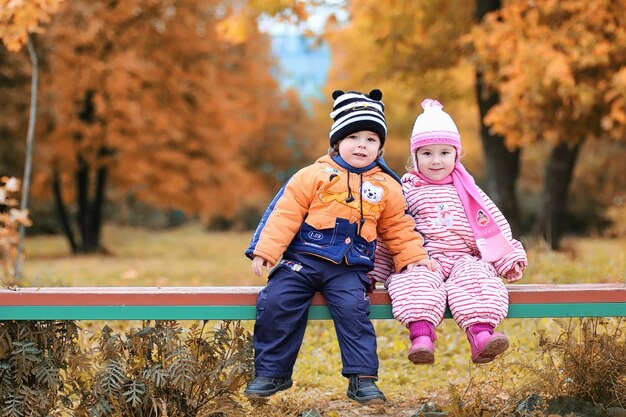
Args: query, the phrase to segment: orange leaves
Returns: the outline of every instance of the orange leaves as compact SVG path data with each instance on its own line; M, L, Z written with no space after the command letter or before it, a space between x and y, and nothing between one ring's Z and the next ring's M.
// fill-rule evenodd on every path
M626 126L621 111L626 91L616 88L616 76L626 64L626 20L621 12L626 6L626 1L599 0L591 3L581 0L561 1L505 2L499 12L491 14L482 24L474 29L471 36L478 65L486 73L485 81L500 93L500 104L493 108L486 121L496 132L506 136L507 144L519 146L537 140L546 140L551 142L572 141L603 137L608 130L616 139Z
M602 129L609 134L612 139L623 140L623 136L625 131L626 121L626 66L624 66L611 77L604 96L604 99L610 106L608 113L602 117L601 122Z
M269 41L253 26L237 29L259 11L243 8L234 13L231 2L223 0L179 0L175 1L131 0L109 3L75 0L65 3L53 20L45 40L47 67L43 76L41 101L46 120L40 125L47 130L40 136L37 175L45 175L57 167L63 180L65 198L71 198L71 181L80 159L91 169L101 166L109 168L107 197L112 200L129 194L153 206L179 209L207 220L217 216L232 218L245 207L265 206L269 197L277 188L277 172L292 173L292 164L300 165L312 159L304 144L309 136L306 117L297 101L286 103L270 73ZM234 22L235 27L219 32ZM234 20L221 26L231 16ZM239 29L247 31L244 37Z
M16 51L20 50L27 40L28 34L42 31L42 26L50 21L50 16L56 12L62 0L0 0L0 38L8 50L12 51Z
M424 97L435 97L444 102L452 97L459 98L459 84L454 81L451 69L457 66L462 57L463 44L461 38L469 29L473 19L474 2L453 2L442 0L410 1L382 0L362 0L348 2L350 22L333 29L324 37L329 41L333 55L328 84L337 88L349 88L364 90L376 87L384 91L383 101L389 104L386 110L387 119L391 128L387 160L402 168L406 162L405 147L398 147L403 153L392 155L392 143L401 137L404 144L406 132L410 132L419 104Z
M253 0L248 2L247 7L240 7L237 9L229 10L225 17L216 24L216 32L219 38L223 41L235 44L242 44L255 32L257 25L257 18L262 14L269 15L280 21L303 22L309 17L309 13L308 9L317 7L324 1L316 0Z
M543 84L546 86L555 86L562 83L565 87L573 87L575 84L575 79L567 58L564 54L558 53L553 53L547 65L543 74Z
M254 17L245 11L241 11L232 15L217 23L216 27L216 31L220 39L235 44L240 44L245 42L252 32L251 28L256 25Z
M249 3L251 9L271 15L276 16L281 14L290 13L294 14L296 18L304 20L308 17L307 7L309 6L313 8L318 6L323 1L317 0L251 0Z
M460 4L437 0L425 2L400 2L392 0L365 0L350 3L351 22L331 36L331 43L336 38L338 60L335 61L347 71L352 79L370 79L374 77L382 80L398 74L398 78L413 79L428 71L434 71L452 66L460 57L460 36L467 31L471 19L472 5L466 2ZM364 60L369 64L356 66L351 61ZM349 42L350 48L341 47L345 42Z

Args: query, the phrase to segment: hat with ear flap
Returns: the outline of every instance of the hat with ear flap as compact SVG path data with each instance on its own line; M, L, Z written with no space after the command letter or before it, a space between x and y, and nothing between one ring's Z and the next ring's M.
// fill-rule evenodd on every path
M335 90L332 95L334 101L333 110L329 115L334 121L329 134L330 142L331 147L349 135L359 131L371 131L377 133L380 139L382 148L386 139L387 127L384 112L384 105L382 101L382 92L377 89L372 89L369 94L353 91L345 92L341 90Z

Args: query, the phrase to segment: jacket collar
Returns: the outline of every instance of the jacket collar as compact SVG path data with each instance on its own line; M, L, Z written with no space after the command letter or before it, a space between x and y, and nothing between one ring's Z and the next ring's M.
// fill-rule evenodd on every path
M360 174L364 173L370 170L375 167L379 167L381 170L389 175L399 183L401 184L401 180L399 176L388 166L382 156L378 158L373 162L369 165L363 168L356 168L345 162L339 155L335 155L331 157L333 161L343 168L353 173Z
M339 155L335 155L331 157L333 161L343 168L350 172L358 174L362 174L374 168L378 165L377 160L366 166L362 168L358 168L354 167L346 162Z

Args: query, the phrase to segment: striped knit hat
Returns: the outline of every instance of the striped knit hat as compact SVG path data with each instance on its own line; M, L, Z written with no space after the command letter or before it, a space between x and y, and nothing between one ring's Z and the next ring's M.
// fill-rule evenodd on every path
M423 146L435 144L445 144L454 146L457 150L457 157L462 149L458 128L448 113L443 111L443 105L436 100L431 99L427 99L422 101L421 105L423 109L423 113L418 116L415 122L412 133L410 142L411 146L411 154L414 154L417 149Z
M359 92L353 91L344 92L340 90L334 91L332 95L334 102L333 110L329 115L334 121L329 134L330 142L331 148L342 139L353 133L365 130L374 132L379 135L381 143L380 147L382 148L386 139L387 127L384 114L384 105L382 101L382 92L377 89L372 89L369 94L364 94Z

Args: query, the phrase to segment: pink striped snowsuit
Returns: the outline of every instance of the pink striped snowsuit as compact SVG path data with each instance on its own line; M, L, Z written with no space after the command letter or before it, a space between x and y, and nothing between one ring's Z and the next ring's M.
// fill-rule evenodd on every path
M515 249L511 254L493 263L482 260L470 225L461 202L453 185L432 185L426 183L413 173L409 172L402 177L403 190L411 213L416 222L416 228L424 237L424 247L431 258L440 264L441 270L431 271L421 265L410 272L392 273L392 260L383 244L379 243L377 247L375 268L369 275L374 279L385 283L391 298L394 317L407 327L413 321L426 320L436 326L442 321L447 303L457 324L464 330L477 323L491 324L495 327L505 318L508 311L508 293L500 276L511 269L518 261L525 267L527 263L526 253L521 243L512 238L510 226L500 211L486 194L479 189L487 209Z

